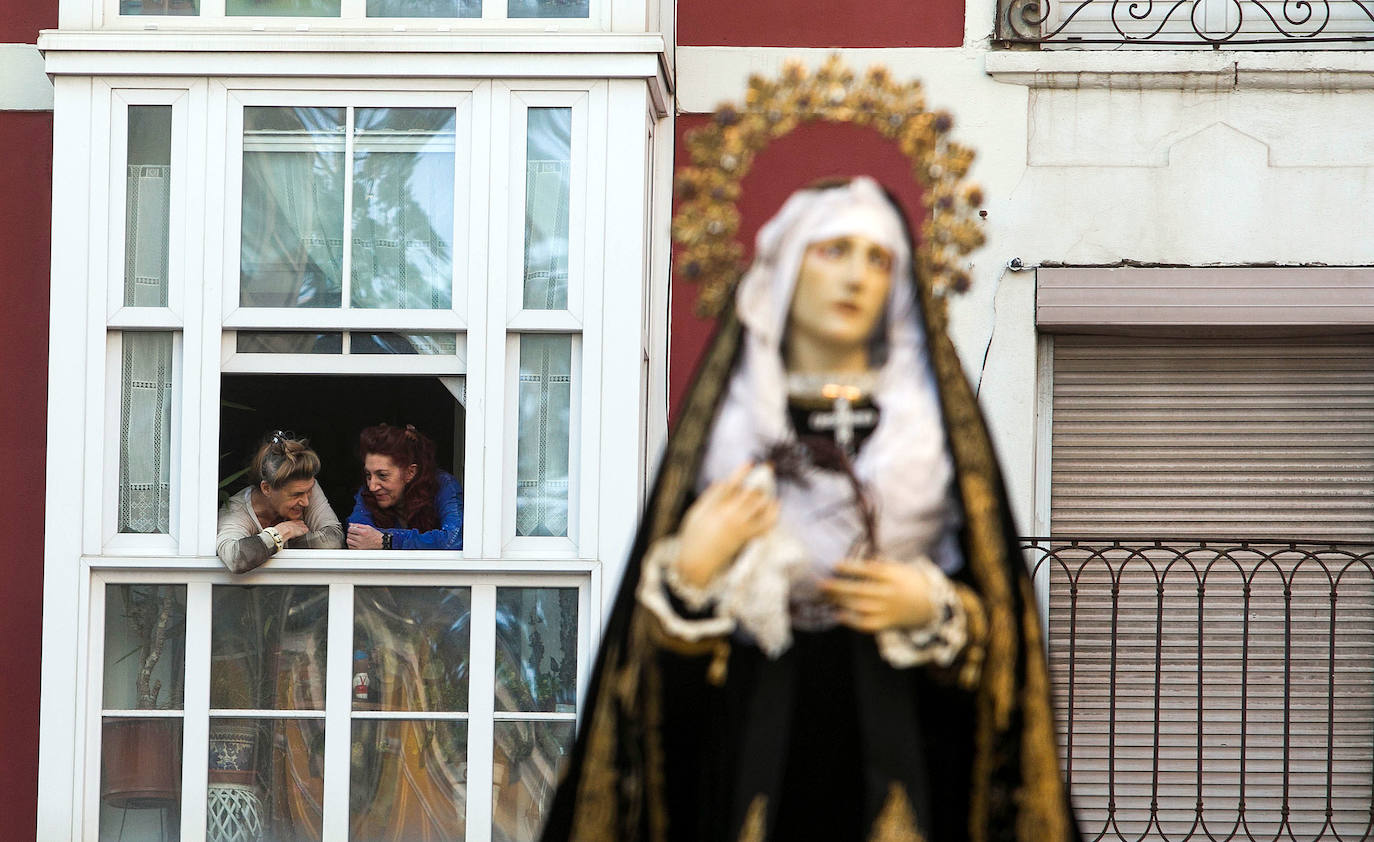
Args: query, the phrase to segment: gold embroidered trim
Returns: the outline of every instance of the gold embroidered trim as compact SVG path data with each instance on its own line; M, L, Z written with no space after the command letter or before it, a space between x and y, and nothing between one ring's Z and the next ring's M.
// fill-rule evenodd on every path
M1033 607L1036 603L1029 577L1022 577L1019 583L1023 605L1022 626L1026 652L1025 678L1022 693L1023 725L1021 751L1022 790L1019 794L1018 838L1024 842L1057 842L1069 839L1072 817L1068 813L1058 760L1054 722L1049 703L1049 682L1041 641L1041 626Z
M692 164L679 169L673 190L679 206L672 220L672 237L679 246L675 276L700 285L697 309L702 316L714 316L726 310L743 269L743 247L735 238L740 221L737 205L743 180L758 154L802 123L816 122L850 123L871 128L892 142L908 157L927 212L917 241L914 263L918 276L943 292L966 290L970 280L959 259L985 240L977 212L984 199L981 189L963 182L975 153L947 138L954 121L947 112L928 112L920 81L897 82L884 67L873 67L860 77L834 54L813 74L797 61L788 61L777 80L751 75L744 103L719 105L709 124L688 133L685 143Z
M899 782L892 782L889 787L888 796L872 828L868 842L925 842L925 838L919 829L916 817L904 787Z
M957 684L965 690L972 691L977 687L981 678L987 643L987 620L982 601L974 590L959 582L954 582L954 586L965 613L967 641L960 659L955 665Z
M570 838L590 842L615 839L619 836L616 824L619 808L617 793L618 776L615 769L616 737L614 695L610 686L603 686L587 725L590 729L582 764L582 775L579 781ZM608 666L617 662L617 644L608 641L605 662Z
M767 795L757 794L751 801L738 838L739 842L763 842L766 838Z

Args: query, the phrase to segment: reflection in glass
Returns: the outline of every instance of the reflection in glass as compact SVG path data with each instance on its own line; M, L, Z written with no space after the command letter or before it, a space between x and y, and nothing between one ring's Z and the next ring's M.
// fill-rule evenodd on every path
M129 106L128 111L128 133L126 177L124 294L124 306L163 307L168 305L168 265L170 204L171 106Z
M455 156L454 109L358 108L354 113L353 205L351 306L367 308L448 309L452 300Z
M358 354L446 355L453 355L457 353L457 333L373 333L353 332L351 336L351 353Z
M108 710L153 709L181 709L183 704L185 664L185 641L186 587L182 585L132 584L109 584L105 589L103 707Z
M338 332L268 331L238 331L236 337L236 352L241 353L266 354L342 354L343 334Z
M469 588L397 587L356 587L354 601L353 701L354 710L466 711L468 706L469 650L471 597Z
M199 0L120 0L119 15L199 15Z
M481 0L367 0L366 15L370 17L455 18L481 18Z
M321 839L324 761L324 720L320 718L260 719L254 718L210 718L209 731L206 842L237 842L241 840L270 840L274 842L317 842Z
M313 17L340 17L340 0L226 0L226 16L290 16Z
M509 18L589 18L589 0L507 0L507 13Z
M576 588L497 588L497 636L495 709L500 711L575 713L577 671L578 593Z
M264 710L323 710L325 701L324 688L329 590L324 586L215 586L212 591L210 705L212 709Z
M460 842L465 838L467 794L467 722L438 720L381 720L353 719L350 780L351 842L390 842L394 840L429 840L433 842Z
M571 400L572 342L571 336L526 334L520 340L518 400L516 534L522 536L568 536Z
M118 530L122 533L170 533L170 459L173 379L173 334L169 332L124 332L121 338L122 345Z
M494 727L495 756L493 763L493 816L492 839L496 842L535 842L542 827L544 816L560 774L562 762L573 746L574 722L570 721L543 721L495 722Z
M99 833L100 842L135 839L168 842L180 839L180 787L182 776L182 720L167 718L126 718L108 717L102 721Z
M244 134L240 279L240 303L246 307L340 307L344 226L344 108L248 107L244 108Z
M527 132L523 303L525 309L566 309L568 305L569 226L572 108L529 108L527 114Z

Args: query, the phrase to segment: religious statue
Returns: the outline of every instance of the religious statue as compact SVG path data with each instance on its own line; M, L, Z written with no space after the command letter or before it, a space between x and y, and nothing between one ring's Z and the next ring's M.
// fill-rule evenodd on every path
M800 189L759 231L752 265L734 288L671 438L599 654L574 750L550 810L543 840L694 840L942 840L1072 842L1078 837L1059 767L1034 591L1017 546L995 458L976 402L945 329L943 304L931 286L929 253L917 252L901 209L873 179L859 177Z

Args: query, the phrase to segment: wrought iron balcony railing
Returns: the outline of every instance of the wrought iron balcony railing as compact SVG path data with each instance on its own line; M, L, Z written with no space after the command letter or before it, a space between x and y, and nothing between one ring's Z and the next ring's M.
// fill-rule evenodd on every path
M1051 675L1055 692L1061 756L1085 839L1176 842L1232 840L1309 841L1374 839L1374 544L1327 544L1263 540L1129 540L1051 538L1023 538L1023 547L1047 597Z
M1374 39L1374 3L1369 0L998 0L997 39L1003 46L1034 45L1065 47L1265 47L1310 48L1333 47L1362 48Z

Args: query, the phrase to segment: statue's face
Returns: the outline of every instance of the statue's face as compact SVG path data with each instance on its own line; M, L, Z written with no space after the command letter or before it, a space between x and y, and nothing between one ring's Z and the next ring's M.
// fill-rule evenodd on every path
M865 348L883 310L892 281L893 255L888 249L860 235L848 235L813 243L807 247L801 264L789 314L789 329L794 341L805 342L825 351L827 355L851 353Z

